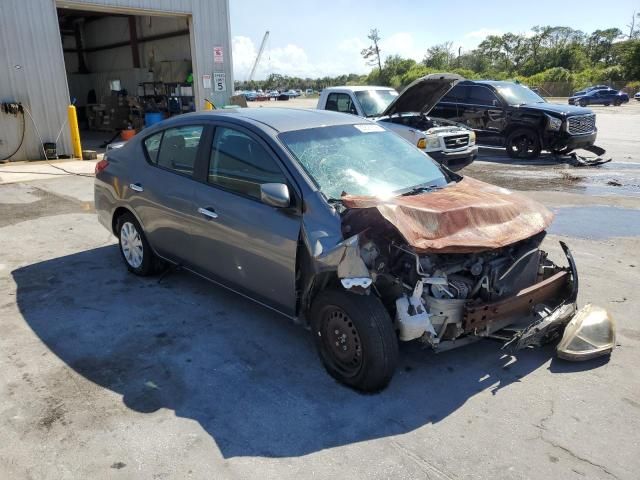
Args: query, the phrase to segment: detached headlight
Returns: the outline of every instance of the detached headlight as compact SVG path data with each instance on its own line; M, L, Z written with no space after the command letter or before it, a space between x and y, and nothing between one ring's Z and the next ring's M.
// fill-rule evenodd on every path
M559 131L562 125L562 120L545 114L547 118L547 129L553 131Z
M469 135L469 143L470 145L474 145L476 141L476 133L472 131L471 131Z
M563 337L557 347L557 353L560 358L573 361L586 360L603 355L609 354L615 346L615 322L605 309L587 303L573 318L566 326Z

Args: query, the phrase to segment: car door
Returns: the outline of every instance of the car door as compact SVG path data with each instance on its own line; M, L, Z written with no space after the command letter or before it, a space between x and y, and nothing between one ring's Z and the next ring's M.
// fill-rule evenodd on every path
M500 145L503 140L502 132L504 131L506 119L506 110L501 99L497 97L493 90L484 85L477 84L469 86L468 96L466 100L465 111L466 109L465 123L476 131L479 143L494 145Z
M449 91L429 113L430 116L440 118L448 119L457 122L466 124L466 100L469 87L465 85L458 84Z
M193 263L197 272L291 316L295 315L296 295L295 281L296 269L296 255L301 224L300 197L275 154L260 137L246 129L221 123L215 125L210 152L206 159L200 183L195 187L196 210L199 214L194 230ZM260 201L260 185L265 183L284 183L288 185L293 204L292 208L276 208Z
M154 134L143 140L143 146L148 164L146 168L138 170L129 187L132 191L130 204L141 221L148 240L155 251L163 257L180 264L185 264L191 247L191 234L195 216L193 210L194 173L196 160L202 146L200 142L205 126L196 124L173 127Z

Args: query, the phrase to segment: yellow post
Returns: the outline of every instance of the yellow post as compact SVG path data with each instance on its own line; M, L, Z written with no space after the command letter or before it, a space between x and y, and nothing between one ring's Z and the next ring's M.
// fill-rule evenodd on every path
M205 100L204 110L211 110L215 109L215 106L210 100L206 99Z
M68 120L70 131L72 143L73 153L74 158L78 158L82 159L82 149L81 145L79 129L78 125L76 109L74 105L68 105Z

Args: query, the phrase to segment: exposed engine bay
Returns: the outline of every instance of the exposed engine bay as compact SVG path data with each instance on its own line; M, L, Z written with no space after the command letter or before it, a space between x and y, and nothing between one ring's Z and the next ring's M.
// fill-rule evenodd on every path
M404 113L400 114L395 114L381 119L378 121L404 125L429 134L433 133L448 132L455 132L460 131L469 132L468 128L460 124L444 119L430 117L421 113Z
M563 266L550 260L548 253L539 249L553 216L544 207L512 192L467 178L445 189L416 196L402 197L378 201L367 197L343 196L342 225L344 239L337 271L344 288L353 292L378 295L394 321L400 341L418 340L440 351L460 346L487 337L502 340L509 349L514 350L542 344L562 336L566 326L577 317L580 325L571 329L573 337L560 343L580 347L562 353L563 358L583 359L611 352L615 341L614 324L606 312L588 305L577 314L578 273L571 253L566 245L560 242L566 258ZM574 333L581 329L585 332L594 327L588 341Z

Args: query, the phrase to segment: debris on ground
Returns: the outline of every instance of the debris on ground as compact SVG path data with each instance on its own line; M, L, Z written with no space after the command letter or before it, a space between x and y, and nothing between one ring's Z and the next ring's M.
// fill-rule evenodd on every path
M612 186L622 186L622 183L614 179L615 180L609 180L607 183L607 185Z

